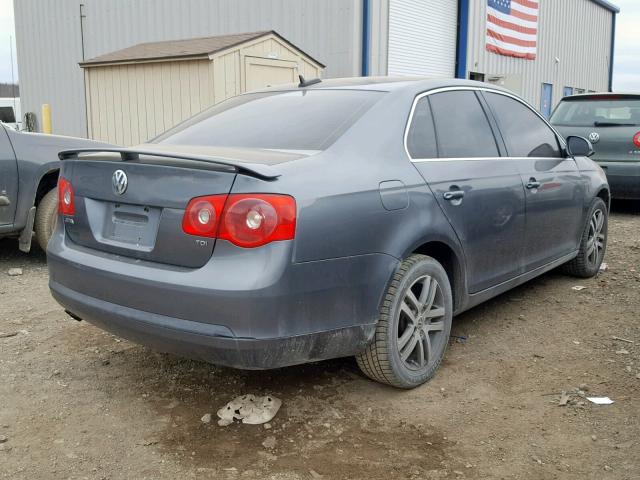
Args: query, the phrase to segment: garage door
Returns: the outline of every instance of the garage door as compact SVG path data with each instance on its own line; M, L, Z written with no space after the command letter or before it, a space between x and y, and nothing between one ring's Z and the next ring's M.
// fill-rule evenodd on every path
M417 2L413 0L390 0L389 13L389 32L388 71L389 75L423 75L443 77L455 77L456 40L457 36L457 0L433 0Z
M296 76L296 63L291 61L253 57L246 56L245 61L246 91L250 91L276 85L295 82Z

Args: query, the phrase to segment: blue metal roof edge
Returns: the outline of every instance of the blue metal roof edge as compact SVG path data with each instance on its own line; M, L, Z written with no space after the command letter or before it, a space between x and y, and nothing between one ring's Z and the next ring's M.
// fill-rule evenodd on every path
M594 3L614 13L618 13L620 12L620 8L606 0L590 0Z

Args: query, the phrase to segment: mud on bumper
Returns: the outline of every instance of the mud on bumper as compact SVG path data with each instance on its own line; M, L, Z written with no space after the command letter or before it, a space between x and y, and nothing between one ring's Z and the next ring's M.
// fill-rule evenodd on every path
M220 365L244 369L269 369L339 357L354 355L363 349L373 336L375 325L363 325L288 337L258 339L235 337L229 329L223 326L178 319L121 306L76 292L58 283L51 281L50 288L53 296L67 311L81 319L119 336L159 351Z

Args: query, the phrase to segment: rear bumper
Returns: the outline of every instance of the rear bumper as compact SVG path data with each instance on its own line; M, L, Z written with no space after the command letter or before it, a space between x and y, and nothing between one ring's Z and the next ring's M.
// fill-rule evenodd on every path
M640 199L640 162L618 162L598 161L598 163L605 171L611 192L613 198L622 199Z
M231 331L224 326L192 322L137 310L102 301L73 291L52 281L50 285L53 297L69 311L80 318L119 336L160 351L215 364L244 369L269 369L356 354L365 347L373 335L375 325L363 325L297 336L262 339L236 338Z
M397 263L396 259L387 255L367 255L296 264L290 262L290 242L277 242L251 252L228 245L216 245L216 255L201 269L181 269L128 259L74 245L59 228L47 248L51 291L55 299L71 313L112 333L158 350L226 366L249 369L266 369L356 354L364 348L373 335L380 300Z

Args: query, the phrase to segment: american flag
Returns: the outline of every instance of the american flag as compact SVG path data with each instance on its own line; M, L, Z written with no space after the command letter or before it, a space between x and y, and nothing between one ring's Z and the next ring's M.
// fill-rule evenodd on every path
M486 38L486 49L491 52L502 55L534 60L537 52L537 40L539 5L539 0L488 0Z

